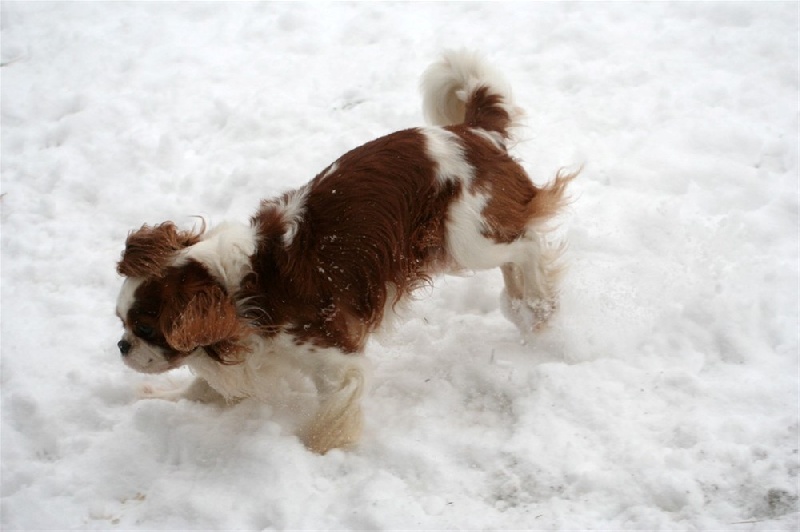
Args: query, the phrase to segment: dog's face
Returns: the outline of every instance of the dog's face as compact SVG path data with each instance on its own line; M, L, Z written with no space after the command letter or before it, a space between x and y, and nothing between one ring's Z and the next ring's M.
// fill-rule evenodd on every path
M121 320L125 331L118 345L123 361L131 368L144 373L160 373L179 366L186 356L168 344L160 321L162 302L158 289L154 289L155 283L133 278L129 278L124 281L117 303L117 315Z
M136 371L147 373L160 373L181 366L191 354L205 354L223 363L229 363L239 348L242 330L233 300L201 263L182 257L180 251L199 242L199 237L192 233L178 232L171 223L153 227L144 227L130 235L118 267L118 272L126 277L117 300L117 314L126 330L118 344L124 363Z

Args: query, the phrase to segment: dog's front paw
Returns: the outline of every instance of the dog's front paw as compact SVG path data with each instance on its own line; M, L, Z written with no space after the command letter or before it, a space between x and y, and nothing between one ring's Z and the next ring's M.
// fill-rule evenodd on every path
M148 383L142 383L136 386L136 395L138 399L147 399L152 397L155 391L155 389L152 384Z
M137 399L158 399L172 401L177 401L184 397L185 387L178 385L157 386L151 383L141 383L135 387Z
M137 388L137 394L139 399L158 399L170 401L179 401L184 399L201 403L226 405L235 403L239 400L236 398L225 398L218 391L213 388L204 380L200 378L196 378L190 385L181 384L177 384L170 382L160 387L155 386L149 383L140 384Z

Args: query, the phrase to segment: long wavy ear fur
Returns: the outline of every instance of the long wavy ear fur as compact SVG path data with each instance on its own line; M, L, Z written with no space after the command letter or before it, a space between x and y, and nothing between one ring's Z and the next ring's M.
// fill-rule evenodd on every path
M237 357L244 348L240 342L246 332L238 314L235 304L223 288L197 263L191 262L180 269L179 289L162 311L161 318L161 328L168 344L176 350L189 353L199 347L205 348L209 355L216 360L226 364L240 362Z
M117 270L119 274L129 277L149 277L161 275L173 260L175 253L186 247L196 244L200 239L200 233L189 231L179 231L173 222L167 222L154 226L143 225L139 230L130 233L126 241L126 246L117 265Z

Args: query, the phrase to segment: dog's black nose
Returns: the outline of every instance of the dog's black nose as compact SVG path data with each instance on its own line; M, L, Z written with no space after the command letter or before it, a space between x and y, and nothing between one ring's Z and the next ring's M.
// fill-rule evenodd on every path
M119 349L122 356L126 356L129 352L130 351L132 346L131 343L126 340L122 340L117 343Z

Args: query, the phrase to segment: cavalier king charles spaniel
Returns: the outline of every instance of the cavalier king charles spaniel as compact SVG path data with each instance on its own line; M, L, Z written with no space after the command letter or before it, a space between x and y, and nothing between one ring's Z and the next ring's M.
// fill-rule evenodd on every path
M567 204L565 189L575 174L559 173L547 186L537 187L506 149L522 112L513 104L508 83L478 55L451 51L427 69L422 78L423 107L430 126L407 129L373 140L344 154L304 186L263 202L249 223L228 222L211 229L182 230L170 222L143 227L129 234L117 270L124 278L116 309L126 331L118 344L125 365L142 373L159 373L187 365L197 378L185 390L147 394L174 400L185 398L204 402L253 398L269 400L271 375L289 368L299 369L313 381L318 393L319 407L299 436L308 448L319 453L356 443L363 423L360 402L365 386L362 356L367 339L419 287L438 274L500 267L505 284L502 300L504 314L525 333L542 327L557 307L558 260L564 246L546 238L550 220Z

